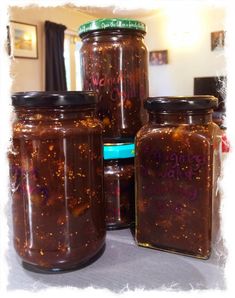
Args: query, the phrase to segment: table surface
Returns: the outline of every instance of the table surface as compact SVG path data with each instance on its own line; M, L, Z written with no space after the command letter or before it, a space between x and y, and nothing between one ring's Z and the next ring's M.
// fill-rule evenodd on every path
M109 231L107 234L106 247L104 252L100 258L90 265L79 270L60 274L42 274L29 271L23 268L12 246L12 241L10 241L10 248L8 254L8 261L10 266L8 290L20 289L29 290L39 290L50 287L69 286L80 288L85 288L91 286L95 288L105 288L115 292L119 292L127 289L132 290L139 288L150 290L170 287L176 290L207 289L225 289L224 267L225 257L222 249L218 247L213 252L209 260L201 260L189 257L155 250L147 248L138 247L135 243L131 233L128 229L123 230Z

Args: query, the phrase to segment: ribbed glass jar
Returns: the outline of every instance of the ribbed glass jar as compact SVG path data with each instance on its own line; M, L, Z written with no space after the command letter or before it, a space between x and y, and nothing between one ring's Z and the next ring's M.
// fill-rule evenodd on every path
M105 221L103 191L103 159L102 136L102 124L94 116L96 101L96 96L91 92L66 92L60 93L38 92L25 92L12 95L14 114L12 142L9 152L10 173L12 201L14 245L17 252L24 264L38 269L56 271L72 269L85 264L101 252L105 243Z

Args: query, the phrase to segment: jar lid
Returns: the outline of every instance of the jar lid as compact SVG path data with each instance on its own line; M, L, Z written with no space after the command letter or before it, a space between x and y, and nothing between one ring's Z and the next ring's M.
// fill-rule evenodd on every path
M121 143L116 143L118 144L104 144L104 160L116 159L133 158L135 155L135 147L134 143L129 143L125 144Z
M11 97L12 99L12 105L15 107L50 107L71 106L94 106L97 102L97 96L95 92L89 91L73 91L45 92L32 91L28 92L19 92L13 93Z
M104 19L99 19L87 22L80 26L79 31L78 30L79 36L80 36L85 33L98 30L117 29L127 29L143 31L145 34L146 30L146 25L143 23L137 20L124 18L102 18Z
M149 97L144 103L144 107L149 111L177 111L206 110L216 108L218 105L218 100L216 97L208 95L198 95L194 96L173 96L153 97Z

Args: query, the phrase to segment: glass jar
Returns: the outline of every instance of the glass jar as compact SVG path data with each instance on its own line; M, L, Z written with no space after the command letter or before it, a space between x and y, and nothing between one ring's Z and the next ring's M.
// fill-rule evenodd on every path
M145 106L149 114L149 122L137 133L136 142L136 157L135 161L136 173L136 240L139 245L183 254L205 259L210 256L211 248L213 197L215 193L216 186L215 171L218 179L220 139L220 131L217 125L212 122L212 109L217 106L217 99L212 96L196 96L194 97L163 97L149 98L146 102Z
M146 30L145 25L137 20L121 19L100 19L86 23L80 27L79 34L82 39L81 58L82 85L84 90L91 90L96 91L99 95L97 110L98 118L103 122L104 128L103 134L104 138L104 142L114 142L115 138L119 142L126 142L126 138L132 139L141 127L146 117L143 107L143 102L148 96L147 50L143 40Z
M95 258L102 252L105 242L105 221L103 191L102 187L103 181L102 124L94 116L96 97L93 92L62 92L58 93L46 92L24 92L12 95L12 103L14 107L14 115L12 143L9 152L10 173L12 200L14 243L16 251L22 260L24 265L30 268L55 271L71 269L81 266Z
M134 143L129 143L131 144L125 143L127 144L104 144L104 191L106 206L106 223L107 229L116 229L125 228L129 227L132 222L134 222L134 176Z

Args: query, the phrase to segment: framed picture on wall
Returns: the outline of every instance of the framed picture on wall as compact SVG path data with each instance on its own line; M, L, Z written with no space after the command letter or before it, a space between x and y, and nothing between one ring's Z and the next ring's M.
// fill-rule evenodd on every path
M168 64L168 51L166 50L160 50L158 51L151 51L149 54L149 61L151 65L159 65Z
M37 59L38 57L38 47L37 30L37 26L32 24L23 23L12 21L10 21L9 28L9 34L10 54L14 57L18 58L22 58Z
M218 31L214 32L211 32L211 51L218 50L220 50L224 48L225 38L225 31Z

